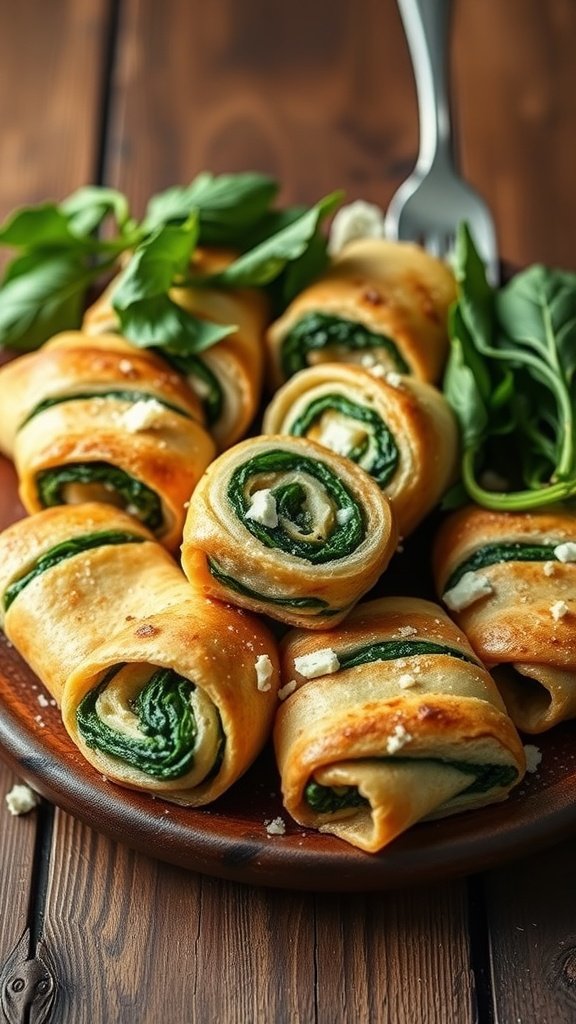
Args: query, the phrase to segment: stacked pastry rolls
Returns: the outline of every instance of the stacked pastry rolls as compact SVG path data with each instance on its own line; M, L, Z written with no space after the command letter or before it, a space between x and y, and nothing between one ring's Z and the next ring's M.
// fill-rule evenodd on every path
M200 402L182 379L151 353L139 352L113 334L90 338L79 332L67 332L53 339L37 352L20 357L0 369L0 403L3 410L0 445L14 460L20 483L20 498L29 513L54 505L98 500L123 507L152 530L167 547L175 548L181 539L185 502L214 454L214 443L204 428Z
M269 735L276 702L278 661L274 640L264 625L248 614L195 595L175 562L144 527L119 510L96 503L83 506L51 508L12 525L0 537L0 600L2 629L61 706L65 727L88 761L100 772L124 786L160 794L169 800L197 807L214 800L242 774L257 755Z
M370 474L391 500L400 535L406 537L436 504L455 474L458 443L457 425L451 410L443 396L435 387L422 381L392 373L372 373L359 366L326 363L298 372L277 392L266 410L263 424L265 433L304 436L352 460Z
M189 313L216 323L235 325L234 332L201 353L183 356L162 349L162 357L184 376L202 403L206 424L219 449L223 450L244 436L259 406L262 386L263 337L268 318L268 306L262 293L252 289L225 290L214 287L190 287L172 288L170 297ZM120 323L111 303L117 281L113 281L98 300L86 312L82 328L91 335L117 331ZM192 270L197 274L211 274L222 270L233 258L232 254L224 251L201 250L196 253Z
M302 624L313 630L340 621L359 598L378 580L396 548L397 532L389 502L373 479L353 463L304 438L264 436L239 443L212 463L191 498L184 530L181 565L191 582L205 594L231 602L291 624Z
M437 590L449 611L467 635L476 653L493 672L510 714L520 729L529 733L539 733L564 720L576 717L576 649L574 643L574 624L576 612L576 516L568 511L556 510L531 513L498 513L475 507L469 507L456 513L446 521L437 539L434 556Z
M282 679L291 692L279 709L273 732L285 806L300 824L335 835L369 852L376 852L417 821L501 801L525 771L524 749L494 684L463 635L439 607L427 601L409 598L387 598L358 605L339 628L319 634L294 629L283 640Z
M453 274L446 264L411 243L388 242L382 239L366 239L348 244L335 259L326 274L298 295L283 314L268 330L267 341L273 382L276 387L300 370L320 362L356 362L368 366L378 365L389 371L412 374L420 379L433 382L439 380L448 352L447 317L449 307L456 298L456 286Z

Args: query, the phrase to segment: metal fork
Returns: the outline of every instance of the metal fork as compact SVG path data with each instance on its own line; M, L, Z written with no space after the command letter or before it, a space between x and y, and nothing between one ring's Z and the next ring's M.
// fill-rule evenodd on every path
M495 284L500 276L495 228L489 209L481 198L457 173L454 162L447 80L448 41L451 16L451 0L397 0L412 60L417 90L420 127L420 147L415 169L395 193L386 214L385 233L390 239L418 241L430 252L442 258L450 258L453 251L457 226L462 220L467 222L480 254L485 262L489 280Z

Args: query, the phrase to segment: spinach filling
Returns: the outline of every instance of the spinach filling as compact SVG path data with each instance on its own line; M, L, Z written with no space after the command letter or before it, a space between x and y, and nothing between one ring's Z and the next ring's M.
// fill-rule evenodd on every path
M161 397L151 393L138 390L134 390L114 388L103 391L96 391L78 392L53 396L45 399L36 405L19 425L19 430L36 416L47 409L57 405L80 400L88 400L96 398L109 399L109 398L134 403L141 401L150 401L154 400L166 408L188 419L192 418L189 412Z
M343 454L348 458L357 463L374 478L381 488L385 487L394 475L399 461L399 453L393 434L377 412L366 405L361 405L338 393L324 395L310 402L306 409L290 426L290 434L294 436L306 436L310 430L321 418L327 410L336 410L349 418L365 426L365 437L361 442Z
M279 549L286 553L306 560L312 564L320 564L345 557L355 551L366 535L362 511L356 500L332 470L326 465L309 457L282 450L271 450L249 459L233 473L228 486L228 497L236 513L248 530L267 547ZM286 474L300 471L318 481L337 510L346 510L350 517L347 522L340 524L336 521L328 537L317 536L310 540L296 537L285 528L287 520L301 532L313 531L314 524L307 506L306 488L297 482L278 483L271 491L276 500L279 519L278 527L268 527L246 517L250 504L246 491L251 478L259 474Z
M379 762L398 763L441 764L473 776L473 781L458 795L478 794L488 792L495 787L504 788L512 785L518 775L517 769L511 765L489 764L483 765L460 761L437 758L411 758L392 757L390 758L373 758ZM355 786L325 787L311 780L305 788L305 799L311 809L318 813L335 813L343 809L369 805L369 801L360 794Z
M371 662L389 660L404 659L421 655L433 655L444 654L474 664L478 664L477 659L465 652L429 641L417 639L413 640L404 639L400 640L388 640L366 645L339 657L340 671ZM341 809L368 805L369 801L360 795L356 787L326 787L312 781L305 787L305 798L310 807L318 813L335 813ZM512 783L517 774L516 769L510 766L492 765L475 765L465 762L428 758L420 760L446 764L475 775L475 779L467 789L465 793L485 792L497 785L505 786ZM393 758L378 758L374 760L407 763L416 759L395 757Z
M142 543L147 538L119 531L103 531L68 539L58 544L39 557L27 573L8 586L3 596L3 606L6 611L24 588L35 578L62 561L88 550L108 545L117 545L137 543Z
M197 725L190 698L195 688L194 684L172 670L159 669L154 673L131 703L131 708L138 718L139 727L144 735L140 739L125 735L113 729L99 717L97 705L98 697L119 670L117 665L105 678L102 683L87 694L79 704L76 715L79 732L87 746L112 756L154 778L164 780L178 779L191 770L194 764L197 735ZM208 775L202 781L212 778L218 772L224 753L225 739L219 718L220 738L215 761Z
M283 373L286 379L310 364L309 353L327 348L335 348L341 351L343 356L351 352L380 349L385 351L389 361L397 372L404 374L410 374L410 368L399 351L395 342L388 336L374 332L361 323L317 312L312 312L303 316L286 335L282 342L280 359Z
M217 377L210 368L202 359L195 355L179 356L162 349L154 349L157 353L182 375L193 378L192 387L200 399L203 407L207 425L212 426L222 416L224 397L222 388Z
M64 491L67 484L100 484L119 496L125 509L132 508L137 518L153 532L159 533L164 524L160 497L147 486L121 469L105 462L83 462L49 468L38 473L36 479L40 501L45 508L65 504Z
M444 587L444 593L456 586L463 576L468 572L476 571L490 565L505 562L519 562L523 561L534 562L557 561L554 551L555 547L561 542L550 544L532 544L516 542L485 545L479 548L455 569L448 579Z
M339 609L329 609L329 604L322 599L313 597L290 598L272 597L260 593L256 591L223 572L215 560L208 558L208 567L211 575L227 588L247 597L275 605L300 609L307 609L328 615L338 615Z

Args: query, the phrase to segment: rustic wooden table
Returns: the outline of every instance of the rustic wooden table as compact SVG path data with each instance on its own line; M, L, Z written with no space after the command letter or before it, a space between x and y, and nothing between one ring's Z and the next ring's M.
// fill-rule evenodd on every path
M158 862L105 838L47 803L25 818L12 818L0 808L0 1021L70 1024L184 1024L188 1022L326 1022L566 1024L576 1021L576 840L478 876L393 893L330 895L260 889L201 876ZM310 201L336 187L384 205L413 164L417 143L416 105L408 58L394 0L317 0L287 4L274 0L18 0L0 0L0 217L22 203L62 197L84 182L105 182L126 191L138 213L149 194L207 168L216 171L258 168L276 175L285 185L284 200ZM576 269L574 168L576 155L576 6L572 0L460 0L456 5L454 65L455 103L464 171L493 207L504 257L518 263L538 260ZM0 805L15 778L0 765Z

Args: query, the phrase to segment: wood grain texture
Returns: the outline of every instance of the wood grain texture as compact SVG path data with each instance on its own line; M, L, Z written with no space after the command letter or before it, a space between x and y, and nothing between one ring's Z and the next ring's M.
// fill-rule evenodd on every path
M104 47L109 15L109 0L52 0L48 3L39 3L34 0L21 0L17 3L0 3L0 123L2 127L2 160L0 186L0 219L16 206L62 196L93 178L97 169Z
M576 841L570 841L545 854L534 857L488 875L485 888L490 937L495 1008L495 1024L533 1024L572 1024L576 1018L576 884L574 872Z
M34 810L28 815L14 817L8 814L5 802L6 795L18 780L0 761L0 889L2 908L0 914L0 968L27 927L37 825L37 815Z

